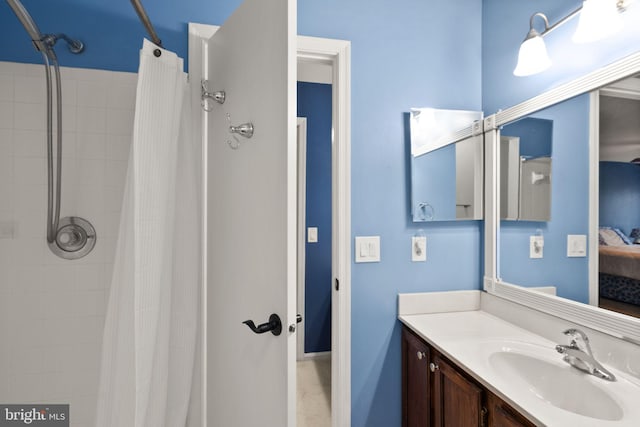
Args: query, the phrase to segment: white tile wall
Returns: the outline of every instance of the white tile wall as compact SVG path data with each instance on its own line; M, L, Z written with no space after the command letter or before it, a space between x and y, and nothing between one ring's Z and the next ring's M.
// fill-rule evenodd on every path
M29 403L69 403L71 407L71 426L88 426L93 422L100 365L102 333L110 283L135 107L136 74L83 69L62 68L63 92L63 193L62 215L76 215L88 219L96 228L98 236L95 250L83 259L70 261L58 258L49 251L45 241L46 201L46 164L45 83L41 65L0 62L0 402Z

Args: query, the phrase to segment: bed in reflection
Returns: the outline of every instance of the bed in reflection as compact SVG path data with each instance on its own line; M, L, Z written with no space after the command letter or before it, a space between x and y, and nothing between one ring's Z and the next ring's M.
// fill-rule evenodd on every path
M599 262L599 289L600 297L640 307L640 244L635 244L618 229L605 227L600 229Z

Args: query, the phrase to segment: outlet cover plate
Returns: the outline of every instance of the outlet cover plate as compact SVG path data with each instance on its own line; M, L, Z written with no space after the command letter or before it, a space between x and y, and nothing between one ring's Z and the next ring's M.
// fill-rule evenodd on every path
M412 236L412 262L423 262L427 260L426 254L426 250L427 242L425 236Z

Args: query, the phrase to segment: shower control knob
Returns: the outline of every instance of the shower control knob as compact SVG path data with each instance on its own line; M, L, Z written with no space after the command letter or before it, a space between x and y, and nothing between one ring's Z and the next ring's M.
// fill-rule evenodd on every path
M434 372L439 369L439 366L435 363L431 362L433 363L430 363L429 367L431 372Z

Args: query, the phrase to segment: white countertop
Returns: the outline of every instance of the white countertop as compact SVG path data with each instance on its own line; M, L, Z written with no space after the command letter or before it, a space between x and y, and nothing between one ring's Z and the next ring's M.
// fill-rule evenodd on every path
M564 410L550 404L506 374L497 369L489 363L489 348L511 343L517 343L529 346L543 359L555 362L563 357L554 350L556 343L481 310L425 314L401 314L399 320L486 387L515 408L537 425L558 426L605 427L640 427L640 381L606 365L618 378L617 382L609 382L584 373L584 379L605 390L622 408L624 415L622 419L617 421L610 421L588 417ZM574 369L566 363L566 369Z

